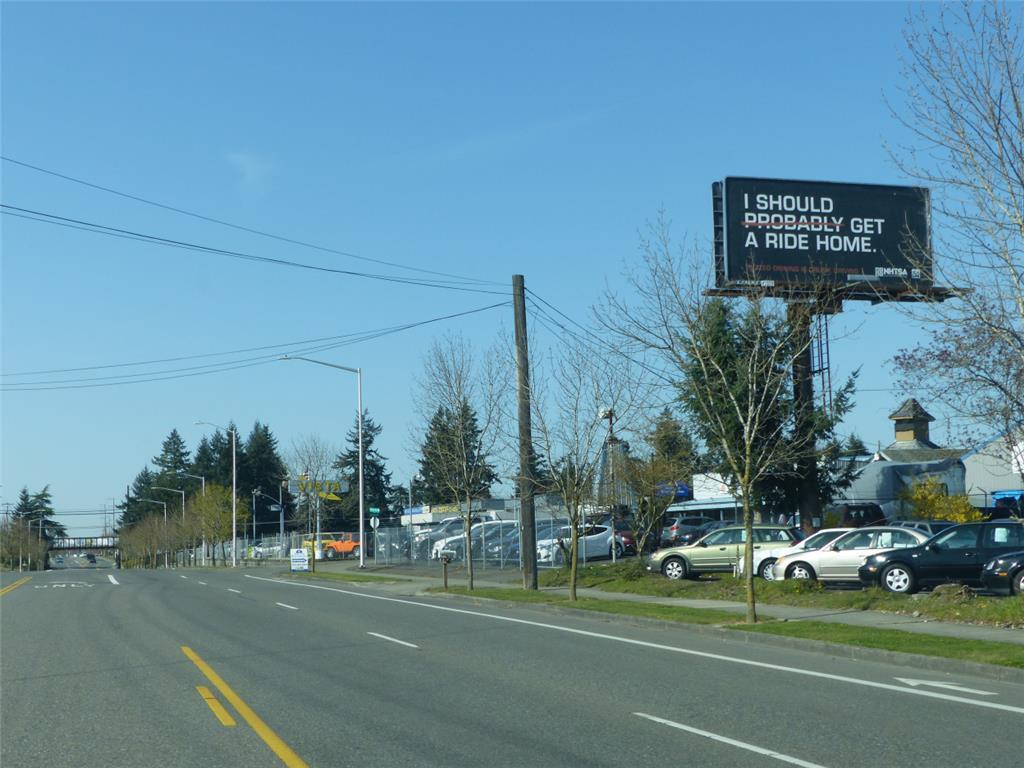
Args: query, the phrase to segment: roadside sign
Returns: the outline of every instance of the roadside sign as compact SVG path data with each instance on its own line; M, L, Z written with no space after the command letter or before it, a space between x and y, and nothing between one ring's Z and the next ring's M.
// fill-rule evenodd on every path
M370 507L369 509L370 515L376 517L380 515L380 508L374 507Z
M378 527L380 522L378 517L375 516L370 518L370 525L375 531Z
M309 556L306 548L292 548L290 551L290 562L291 566L290 570L293 572L309 572Z

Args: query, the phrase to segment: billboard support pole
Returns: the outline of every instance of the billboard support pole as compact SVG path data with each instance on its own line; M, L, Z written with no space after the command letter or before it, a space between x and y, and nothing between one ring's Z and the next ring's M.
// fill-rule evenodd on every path
M810 327L815 311L815 305L811 303L789 302L787 311L794 347L800 352L793 358L793 379L797 445L806 445L806 449L797 461L798 487L798 507L801 527L808 535L814 531L814 520L821 517L820 504L817 491L817 466L815 444L813 432L814 424L813 413L814 403Z

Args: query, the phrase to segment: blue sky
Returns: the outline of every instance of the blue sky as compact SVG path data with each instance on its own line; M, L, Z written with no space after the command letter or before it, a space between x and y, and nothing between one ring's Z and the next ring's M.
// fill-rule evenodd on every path
M729 175L903 184L883 144L907 139L882 97L899 106L899 57L908 5L900 3L537 4L147 3L84 4L4 3L2 11L2 148L12 158L205 215L375 259L495 282L477 286L507 294L512 273L524 273L528 287L580 322L637 255L638 233L664 207L679 238L710 238L710 183ZM2 366L5 374L210 353L385 328L502 302L500 295L412 286L299 270L134 242L3 216ZM176 426L192 449L207 430L193 422L269 423L285 452L298 435L316 433L337 444L355 417L355 386L350 375L298 363L275 363L208 375L123 386L2 393L2 502L14 502L20 488L50 485L58 511L109 507ZM1 166L3 203L214 247L344 269L411 276L415 273L278 242L96 191L4 162ZM511 309L501 308L319 354L324 360L365 369L365 406L385 429L378 444L400 482L414 472L412 391L422 352L435 336L451 329L482 345L511 332ZM873 444L893 439L888 414L900 403L889 358L918 337L918 329L894 308L850 304L833 325L832 363L836 377L862 366L858 406L843 427ZM66 519L80 536L98 530L99 516ZM925 402L939 418L932 436L947 439L941 412ZM530 333L540 347L547 333L533 323Z

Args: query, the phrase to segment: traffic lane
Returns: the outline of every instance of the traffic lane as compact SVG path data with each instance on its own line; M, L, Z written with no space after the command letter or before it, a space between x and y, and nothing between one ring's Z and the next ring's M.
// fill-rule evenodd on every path
M206 682L175 644L151 629L143 616L152 589L124 589L104 579L88 587L53 587L61 574L45 574L46 588L25 593L18 602L2 603L0 674L5 698L0 718L0 764L23 766L105 765L118 766L167 766L280 765L249 729L221 726L195 688Z
M685 648L673 650L698 654L719 652L725 643L733 656L746 658L755 663L772 664L798 668L812 677L816 674L847 676L873 683L896 686L913 694L915 688L927 695L958 696L957 686L999 693L1003 701L1024 709L1024 685L1015 682L994 680L966 673L931 672L890 663L845 659L786 647L748 642L750 638L737 634L730 637L690 631L686 625L656 624L608 614L579 614L526 606L510 607L494 600L442 596L396 597L370 585L318 583L244 575L237 586L245 588L251 597L262 583L271 587L262 597L267 600L285 600L323 614L339 609L330 603L330 595L376 601L397 606L407 606L413 609L412 614L400 610L394 614L398 623L395 630L402 636L421 637L424 630L415 612L417 608L441 611L453 620L459 616L500 621L507 617L515 621L515 611L527 611L529 620L541 624L557 622L571 630L575 622L584 622L599 629L610 624L646 628L654 632L684 633L689 638ZM471 625L460 625L459 633L469 629ZM684 657L680 663L692 663ZM941 682L933 687L930 682ZM905 684L899 680L911 680Z
M715 732L716 727L747 733L746 715L765 725L760 736L779 752L793 743L793 712L813 723L828 738L811 737L805 747L826 765L840 753L843 765L868 764L881 758L893 765L915 765L926 754L933 765L964 765L981 758L1014 759L1020 749L1012 740L994 743L982 734L959 735L964 717L983 718L1013 735L1020 726L1020 714L970 710L969 704L925 698L892 690L851 688L851 683L797 678L787 671L735 666L732 662L703 658L680 661L672 651L617 644L615 640L585 636L555 637L556 628L500 624L495 618L444 610L445 617L424 618L426 601L368 601L347 591L301 589L286 583L280 588L308 595L284 598L279 591L262 595L268 605L272 598L286 599L304 610L293 622L315 635L330 632L324 618L335 617L336 633L372 625L383 634L420 645L421 655L403 657L404 649L383 640L375 649L349 637L343 651L354 667L373 671L372 677L353 676L337 685L338 691L361 701L379 700L383 691L398 690L382 711L400 710L405 701L409 719L422 724L425 711L459 711L473 725L463 736L435 745L441 763L461 760L442 751L471 739L472 728L494 728L493 722L475 720L476 712L520 711L514 701L546 714L526 730L534 739L562 719L553 741L535 746L545 755L559 754L573 737L602 754L615 754L614 744L622 739L622 723L639 711ZM708 644L721 655L723 648L738 658L760 657L764 662L804 668L825 663L830 671L866 679L871 674L892 684L894 675L907 676L906 668L827 659L816 654L717 641L679 630L613 626L616 634L672 646ZM326 671L303 686L309 699L330 709L331 696L320 696L336 678ZM581 724L564 720L584 700L592 716L595 704L611 697L605 718L594 717ZM610 622L559 617L554 622L608 634ZM347 722L357 725L374 707L366 706L344 713ZM329 594L346 597L357 604L331 608ZM299 740L312 748L317 744L316 733L307 733ZM452 729L449 716L435 723L442 734ZM629 732L642 728L666 729L648 722L629 725ZM899 726L898 746L880 734L889 734ZM674 742L694 735L673 733L661 736ZM1006 685L1004 692L1020 698L1020 688ZM429 729L419 743L433 744ZM551 615L539 615L540 623L553 623ZM530 612L504 611L522 618ZM570 691L566 701L558 691ZM372 718L362 728L373 728Z

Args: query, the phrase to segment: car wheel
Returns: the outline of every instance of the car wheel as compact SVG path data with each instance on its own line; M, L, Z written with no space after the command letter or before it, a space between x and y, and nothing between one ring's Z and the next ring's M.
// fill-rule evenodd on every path
M352 556L355 557L359 557L360 550L359 547L355 547L352 551Z
M893 564L888 566L882 571L880 579L884 589L891 592L901 594L911 594L916 590L915 579L911 570L907 567L901 564Z
M673 557L668 559L663 563L662 570L663 575L672 580L680 580L686 578L688 574L688 569L686 561L681 558Z
M620 543L616 542L614 546L614 558L621 558L623 555L623 548ZM609 549L609 557L613 557L612 546Z
M1024 594L1024 569L1020 570L1012 578L1010 582L1011 593L1014 594L1020 595Z
M326 559L331 560L335 559L337 552L333 549L327 549L325 553Z
M789 566L786 572L786 577L790 579L803 579L812 580L816 579L816 574L813 568L804 562L799 562Z
M759 568L759 574L765 581L774 581L774 576L773 567L776 561L776 558L768 558L762 562Z

